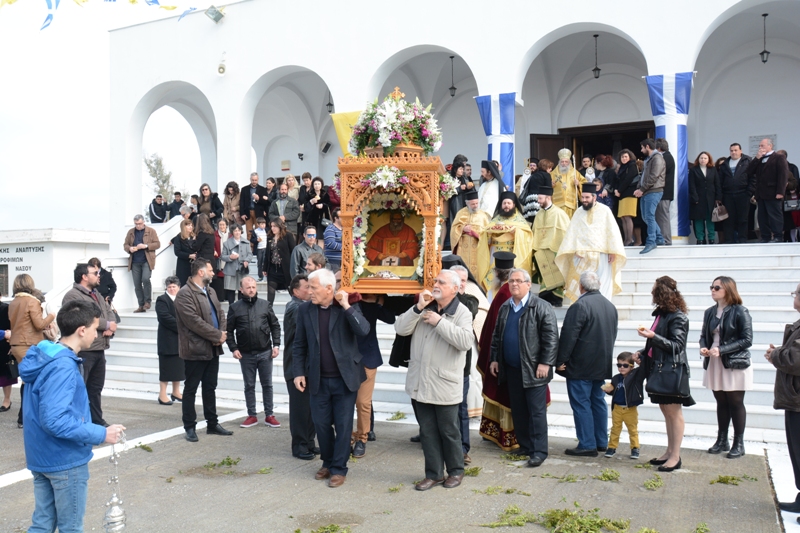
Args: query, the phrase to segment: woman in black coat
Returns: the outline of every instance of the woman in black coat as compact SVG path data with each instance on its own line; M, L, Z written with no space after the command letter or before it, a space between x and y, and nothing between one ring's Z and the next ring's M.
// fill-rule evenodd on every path
M743 434L745 429L746 413L744 402L745 391L753 389L753 370L751 366L749 349L752 345L752 323L748 310L743 305L734 280L726 276L720 276L713 281L710 288L715 305L705 310L700 340L700 353L704 358L704 369L703 386L712 390L717 404L718 433L717 442L707 451L715 455L728 450L727 458L737 458L744 455ZM728 441L728 427L733 421L734 435L732 448Z
M196 256L209 260L213 266L218 262L214 260L215 244L214 229L208 216L202 214L197 217L195 244Z
M271 306L274 302L276 290L286 290L292 278L290 268L291 254L295 246L295 241L293 236L287 229L284 221L278 218L270 222L270 230L267 249L266 266L267 264L268 300Z
M174 253L177 258L176 267L176 275L180 282L180 287L184 286L190 276L191 266L191 262L196 258L196 247L193 223L188 219L183 219L180 224L180 233L174 237L171 241Z
M332 220L330 210L330 202L328 194L324 189L322 178L316 177L312 180L310 192L306 196L307 200L304 206L304 213L307 215L306 220L307 225L316 227L318 240L319 241L323 235L325 228L322 223L323 218L327 218L328 220Z
M204 214L208 215L213 226L216 227L219 220L223 218L224 214L224 204L219 198L218 193L211 191L211 187L205 182L200 188L200 194L198 200L198 214Z
M665 418L667 428L668 444L666 452L659 458L651 459L650 464L659 466L658 471L669 472L681 468L680 450L685 428L682 406L691 406L695 404L689 389L689 368L686 348L689 326L686 303L678 290L676 280L664 275L656 280L652 290L653 302L656 308L653 314L656 318L650 329L640 326L638 332L639 336L648 339L644 349L633 354L634 360L642 366L642 377L651 378L658 365L663 363L662 368L669 368L675 365L680 366L683 373L682 386L673 395L648 393L651 403L658 404Z
M0 302L0 385L3 390L3 400L0 406L0 412L5 412L9 410L11 406L11 397L12 385L16 384L18 380L12 377L9 368L7 364L11 357L10 352L10 343L9 345L10 333L6 336L8 331L10 331L10 322L8 314L9 305L4 302Z
M635 242L634 231L634 218L636 217L638 200L634 195L634 193L638 187L637 175L639 174L635 156L630 150L626 149L620 152L618 158L620 164L617 170L615 180L615 195L618 200L618 216L622 221L625 246L630 246Z
M155 307L158 321L157 350L159 361L159 375L160 389L158 401L162 405L172 405L174 401L181 402L180 384L185 378L184 362L178 355L179 347L177 318L174 301L180 287L178 277L170 276L165 281L165 288L166 292L157 298ZM168 398L166 390L168 382L172 382L172 393Z
M713 209L722 199L721 185L718 173L713 163L713 159L708 152L701 152L689 172L689 191L690 207L689 214L693 224L697 244L714 244L715 238L715 225L711 218Z

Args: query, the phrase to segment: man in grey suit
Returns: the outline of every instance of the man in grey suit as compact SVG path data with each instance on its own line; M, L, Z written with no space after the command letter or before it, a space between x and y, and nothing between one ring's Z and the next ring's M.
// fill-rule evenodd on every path
M326 269L320 269L310 274L309 281L311 300L300 305L297 312L296 332L293 348L293 362L294 384L299 391L309 390L311 410L324 466L314 475L317 480L330 478L329 486L333 488L343 485L346 477L353 423L353 416L357 393L361 384L366 378L356 337L366 336L369 332L369 324L360 311L358 304L349 305L346 291L340 291L334 295L336 280L333 272Z
M597 457L599 451L606 451L608 440L608 409L605 399L605 394L601 388L605 380L612 377L613 349L617 334L618 314L614 305L599 292L600 282L596 272L588 271L580 275L580 297L569 308L563 322L556 365L559 372L566 377L569 400L573 413L578 441L578 447L564 451L568 455Z

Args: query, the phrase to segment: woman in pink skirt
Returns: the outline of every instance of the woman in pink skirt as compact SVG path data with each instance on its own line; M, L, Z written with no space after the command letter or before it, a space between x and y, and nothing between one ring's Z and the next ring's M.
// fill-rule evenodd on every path
M717 454L728 450L727 457L732 459L742 457L745 453L743 439L746 421L746 409L744 403L745 392L753 388L753 370L750 364L750 354L748 350L752 344L752 329L751 318L748 311L743 305L734 280L726 276L720 276L713 281L710 289L715 305L705 310L700 341L700 353L704 359L704 374L703 385L712 390L717 403L718 437L713 446L708 449L708 453ZM734 431L733 445L728 444L728 429L732 420Z

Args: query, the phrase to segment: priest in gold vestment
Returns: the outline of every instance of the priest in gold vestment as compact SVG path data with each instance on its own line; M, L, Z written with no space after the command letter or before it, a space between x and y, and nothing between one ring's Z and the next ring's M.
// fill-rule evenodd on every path
M529 224L522 215L518 199L512 191L506 191L501 194L493 218L481 234L478 249L478 267L479 273L478 280L487 292L487 298L491 301L496 290L494 282L494 253L499 251L515 253L514 267L524 269L531 274L532 268L532 247L533 235Z
M557 307L561 307L564 295L564 289L563 278L556 281L550 281L551 276L544 276L545 269L555 267L554 261L571 221L561 208L554 205L552 200L553 188L549 186L540 186L538 190L538 201L540 208L534 220L532 228L533 233L534 267L533 281L539 284L540 288L539 297Z
M452 245L452 253L460 256L473 276L478 279L479 275L478 264L478 249L481 232L489 225L491 217L488 213L479 209L479 200L477 191L472 190L466 193L466 206L457 212L451 224L450 241Z
M582 184L586 182L586 178L577 171L571 163L572 152L565 148L558 152L559 161L555 168L550 172L554 190L552 198L553 203L564 211L571 220L577 206L579 192Z
M582 209L578 210L573 217L559 249L555 261L565 280L565 296L575 303L580 296L580 276L584 271L596 271L601 283L600 292L609 300L621 291L621 272L626 262L626 253L619 230L611 210L606 206L596 201L596 187L591 182L583 185L581 199Z

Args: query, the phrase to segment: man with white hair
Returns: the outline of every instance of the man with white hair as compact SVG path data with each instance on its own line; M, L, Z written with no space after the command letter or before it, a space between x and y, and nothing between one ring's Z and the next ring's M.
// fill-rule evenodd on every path
M135 226L127 232L123 247L125 252L129 254L128 263L128 270L132 272L134 288L138 303L138 308L132 312L137 313L146 312L151 306L152 293L150 280L152 271L155 267L156 256L155 251L159 249L161 245L156 231L152 228L145 225L144 217L140 214L136 214L133 220Z
M546 413L547 399L547 385L553 378L553 367L556 361L559 340L556 314L551 305L531 292L531 278L528 272L522 269L513 269L509 278L511 297L501 306L492 336L490 373L501 382L507 382L516 437L520 449L516 453L529 456L528 466L539 467L548 456L548 438Z
M759 144L758 152L749 165L747 171L747 175L755 180L755 197L758 207L757 215L760 234L760 239L762 243L783 241L783 200L790 173L786 157L774 151L773 141L765 137Z
M466 206L455 214L451 224L450 239L453 254L457 254L463 259L473 276L478 277L478 255L480 235L489 224L492 216L479 208L479 202L478 193L473 190L466 193L465 198Z
M559 207L571 218L576 209L579 190L582 184L586 183L586 178L575 169L571 161L572 153L569 149L564 148L558 152L559 163L551 172L552 184L554 191L552 198L554 204Z
M425 491L442 482L447 489L460 486L464 472L464 462L459 424L459 407L462 401L462 377L466 360L466 352L473 344L472 318L470 312L456 297L460 284L460 277L455 271L443 270L435 277L433 292L425 290L421 293L417 304L396 319L395 328L398 335L412 336L409 365L406 381L406 391L416 403L416 412L420 428L420 438L425 459L425 478L415 485L417 490ZM444 479L443 465L447 467L448 479Z
M618 318L617 308L600 292L600 280L596 272L588 271L580 275L580 297L569 308L563 322L558 352L557 371L566 377L569 400L573 413L578 446L564 452L568 455L597 457L598 452L605 452L608 444L608 409L602 387L604 380L612 377L613 350L617 334Z
M296 332L293 348L293 364L294 384L299 391L309 390L311 410L321 453L323 464L314 477L318 480L329 479L329 488L340 487L346 479L355 404L360 385L366 378L356 337L366 336L369 331L369 324L361 313L357 302L351 305L348 300L348 293L342 290L334 294L336 281L333 271L321 269L309 274L309 288L311 292L311 301L300 305L297 312Z

